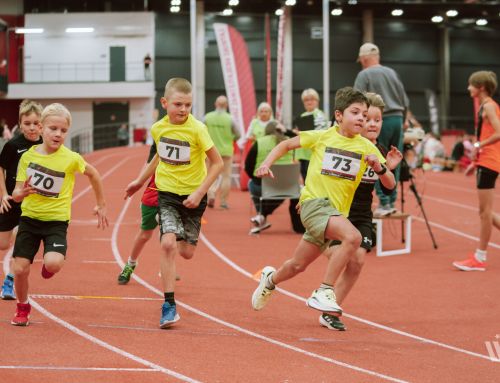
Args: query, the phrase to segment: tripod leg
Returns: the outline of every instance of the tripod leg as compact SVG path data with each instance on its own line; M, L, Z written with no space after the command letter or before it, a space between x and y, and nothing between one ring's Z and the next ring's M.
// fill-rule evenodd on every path
M437 249L438 247L434 237L424 209L422 201L420 197L413 181L413 178L410 178L410 189L414 194L423 216L426 226L431 238L433 245L434 249Z

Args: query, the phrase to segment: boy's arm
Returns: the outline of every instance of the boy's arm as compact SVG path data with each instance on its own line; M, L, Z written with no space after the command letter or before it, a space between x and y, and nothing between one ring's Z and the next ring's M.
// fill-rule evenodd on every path
M257 177L261 177L270 176L271 178L275 178L270 168L275 161L285 155L288 151L299 148L301 147L300 142L300 135L281 142L275 147L273 149L266 158L257 170L256 175Z
M385 165L381 164L378 158L375 154L370 154L365 157L365 160L369 166L373 169L378 176L380 181L384 187L391 190L395 188L396 184L395 178L393 173Z
M146 180L150 179L159 163L159 157L157 153L147 165L141 172L139 176L126 187L125 194L125 199L132 196L136 192L142 187Z
M223 169L223 161L220 155L215 146L212 146L206 153L210 163L210 165L208 168L207 175L197 190L190 194L188 198L183 201L183 205L189 208L197 208L201 200L208 191L208 190L222 171Z
M86 164L85 170L83 174L88 177L95 194L96 201L96 205L94 208L94 213L97 217L98 221L97 227L104 229L109 225L108 220L106 216L106 211L102 180L96 168L89 164Z
M5 179L5 172L4 168L0 166L0 199L1 197L0 206L0 213L6 213L11 207L10 203L8 202L13 199L12 198L8 193L6 188Z
M20 181L16 182L16 186L12 194L12 198L15 202L20 203L27 196L31 194L35 194L36 192L34 188L30 185L31 177L31 175L29 178L24 181Z

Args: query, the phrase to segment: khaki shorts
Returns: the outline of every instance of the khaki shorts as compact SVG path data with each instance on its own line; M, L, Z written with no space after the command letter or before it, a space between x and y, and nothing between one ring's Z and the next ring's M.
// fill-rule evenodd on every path
M304 201L301 205L301 212L300 214L301 220L306 230L305 234L303 235L303 239L321 248L322 252L330 245L330 240L325 238L325 232L330 216L339 216L342 214L332 206L327 198L317 198Z

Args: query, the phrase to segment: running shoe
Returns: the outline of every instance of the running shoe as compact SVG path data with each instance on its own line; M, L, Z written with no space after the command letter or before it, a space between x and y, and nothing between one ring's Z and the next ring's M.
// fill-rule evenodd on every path
M377 217L381 217L388 216L392 214L397 210L389 205L383 205L385 206L380 206L375 210L373 214L375 218Z
M276 269L270 266L267 266L262 270L259 285L252 295L252 307L256 310L260 310L266 305L275 289L270 289L266 287L266 280L270 274L275 273Z
M313 292L310 298L306 302L307 306L323 312L329 313L333 313L342 314L342 308L338 305L336 301L336 297L332 288L327 288L325 289L318 289Z
M325 327L331 330L343 331L347 330L344 324L340 319L338 316L332 315L327 313L323 313L319 318L319 322L321 326Z
M465 271L486 271L486 264L487 263L478 261L475 257L474 254L471 254L468 259L461 261L457 261L453 262L453 266L454 266L460 270Z
M31 309L31 307L29 303L25 304L21 303L17 303L17 308L16 313L14 317L11 321L11 324L17 326L28 326L29 324L29 316Z
M173 323L177 322L180 318L179 314L177 314L176 308L176 304L171 304L167 302L164 302L162 306L162 313L160 321L160 328L164 329L170 327Z
M1 293L1 299L6 300L15 300L14 283L13 279L9 277L6 277L3 283Z
M127 263L124 267L121 273L119 274L118 279L118 284L123 285L127 284L129 281L132 274L133 273L136 266L137 265L133 265L133 266Z

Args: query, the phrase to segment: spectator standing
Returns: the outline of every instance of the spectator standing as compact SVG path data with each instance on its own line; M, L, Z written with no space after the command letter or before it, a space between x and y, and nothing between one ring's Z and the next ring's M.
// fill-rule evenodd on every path
M387 150L393 146L397 147L399 151L403 152L403 125L409 105L409 100L407 96L403 85L398 75L394 69L380 64L380 50L374 43L364 43L359 50L358 60L363 69L358 73L353 87L362 91L377 93L382 97L386 105L383 115L383 122L381 132L377 142ZM387 197L383 192L378 181L376 187L377 195L380 201L380 205L376 212L380 215L392 214L395 210L395 204L397 197L397 188ZM399 165L395 170L395 175L397 181L399 178Z

